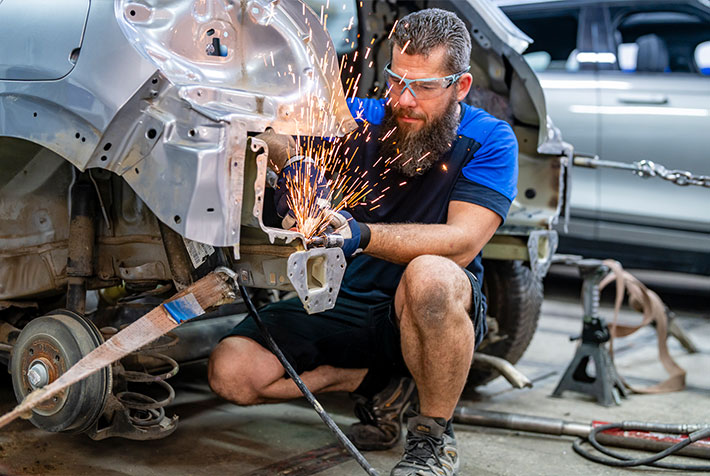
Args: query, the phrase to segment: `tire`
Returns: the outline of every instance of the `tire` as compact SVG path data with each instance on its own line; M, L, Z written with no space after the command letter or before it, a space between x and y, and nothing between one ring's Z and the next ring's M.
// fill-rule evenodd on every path
M498 324L498 335L505 338L497 341L491 341L491 330L477 351L502 358L514 364L520 359L530 343L535 332L540 314L543 297L543 287L542 280L534 276L530 268L524 265L522 261L485 260L484 265L484 278L483 291L487 299L488 307L487 316L495 318ZM469 374L466 390L472 390L476 387L488 383L500 374L495 370L474 364Z

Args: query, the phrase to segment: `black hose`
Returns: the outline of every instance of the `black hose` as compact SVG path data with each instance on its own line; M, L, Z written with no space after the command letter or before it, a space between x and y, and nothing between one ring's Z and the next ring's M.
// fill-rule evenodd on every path
M277 357L290 377L291 377L308 401L326 425L334 434L338 440L368 474L372 476L380 476L377 472L369 463L331 418L304 383L288 361L276 343L261 319L256 308L251 300L245 287L239 276L237 283L244 302L250 315L254 320L270 349Z
M699 440L710 437L710 428L702 428L694 432L678 443L660 452L645 458L634 458L609 449L599 443L596 439L597 433L612 429L622 429L628 431L649 431L646 427L639 425L615 423L598 426L592 429L587 438L590 444L600 452L615 459L606 458L592 453L584 449L581 445L585 440L581 438L572 443L574 451L585 458L595 462L610 466L617 467L651 466L661 468L688 471L710 471L710 465L696 465L660 462L660 460Z

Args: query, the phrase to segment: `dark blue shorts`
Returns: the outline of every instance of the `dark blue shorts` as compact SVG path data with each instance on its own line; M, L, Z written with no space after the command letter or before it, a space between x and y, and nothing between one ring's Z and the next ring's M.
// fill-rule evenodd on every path
M307 315L298 297L270 304L259 310L260 316L284 354L299 374L322 365L328 365L339 368L362 368L375 369L395 375L410 375L401 353L400 338L394 308L394 298L373 304L361 302L341 295L337 300L334 308L317 314ZM470 314L474 327L477 347L487 332L487 328L481 295L480 285L473 274L464 269L472 284L472 304ZM242 336L250 338L268 349L266 342L252 319L248 316L226 336Z

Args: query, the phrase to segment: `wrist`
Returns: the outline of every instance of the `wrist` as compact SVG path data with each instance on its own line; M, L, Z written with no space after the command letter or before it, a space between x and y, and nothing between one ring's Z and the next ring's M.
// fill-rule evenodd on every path
M360 243L359 248L364 251L370 243L371 236L371 232L370 228L367 224L360 222L356 222L360 230Z

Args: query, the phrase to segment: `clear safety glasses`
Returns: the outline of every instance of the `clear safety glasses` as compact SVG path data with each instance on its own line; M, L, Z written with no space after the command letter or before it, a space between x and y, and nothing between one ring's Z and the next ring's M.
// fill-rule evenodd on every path
M412 95L416 98L425 100L435 98L442 94L444 90L448 88L470 70L470 66L460 72L443 77L437 78L407 79L400 76L393 72L390 68L391 64L387 64L384 69L385 79L391 92L397 95L403 94L405 90L409 90Z

